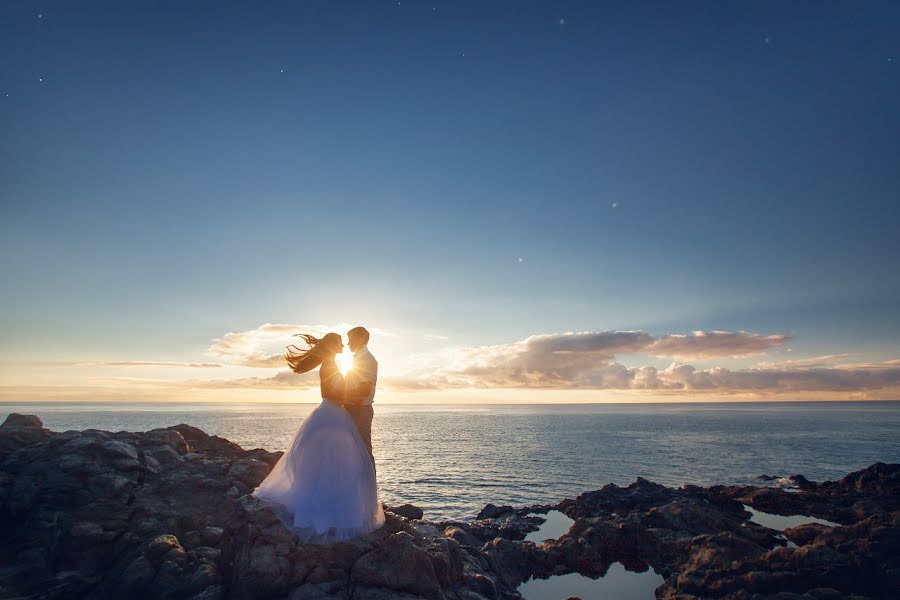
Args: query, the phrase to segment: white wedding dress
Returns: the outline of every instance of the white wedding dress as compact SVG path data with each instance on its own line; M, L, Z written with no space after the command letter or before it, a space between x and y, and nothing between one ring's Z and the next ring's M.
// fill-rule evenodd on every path
M343 378L332 361L319 369L323 400L309 415L300 427L288 449L262 483L254 490L253 495L269 503L282 522L305 543L329 543L348 540L368 533L383 525L385 518L378 496L375 472L366 447L349 413L335 401L343 387Z

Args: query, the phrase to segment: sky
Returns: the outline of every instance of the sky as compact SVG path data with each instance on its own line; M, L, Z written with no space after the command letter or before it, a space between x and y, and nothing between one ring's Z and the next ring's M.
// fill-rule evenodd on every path
M900 399L900 4L893 2L381 2L159 2L3 2L0 15L0 400L179 400L316 401L315 379L288 373L280 357L295 332L369 327L380 370L378 402Z

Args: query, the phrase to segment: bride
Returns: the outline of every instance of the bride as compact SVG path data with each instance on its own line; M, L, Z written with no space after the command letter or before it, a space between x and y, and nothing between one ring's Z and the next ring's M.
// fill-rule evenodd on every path
M286 358L293 371L303 374L319 366L322 401L303 422L289 447L262 483L254 490L253 495L269 503L282 522L305 543L327 543L348 540L373 531L384 523L385 518L378 496L374 469L367 449L349 413L341 406L344 390L344 378L336 364L336 356L343 348L341 337L335 333L329 333L321 338L300 334L310 347L305 351L290 345Z

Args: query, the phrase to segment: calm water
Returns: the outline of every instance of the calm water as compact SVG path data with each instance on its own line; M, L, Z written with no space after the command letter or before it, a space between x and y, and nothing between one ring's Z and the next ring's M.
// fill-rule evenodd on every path
M660 404L436 406L377 405L373 436L381 495L388 504L409 502L423 507L427 518L471 518L488 502L517 505L552 502L614 482L624 486L640 476L668 485L754 482L759 474L785 475L799 472L814 480L836 478L877 461L900 462L900 402L834 403ZM285 450L299 424L315 405L303 404L142 404L0 403L0 419L8 412L37 413L51 430L94 428L139 431L185 422L248 447Z

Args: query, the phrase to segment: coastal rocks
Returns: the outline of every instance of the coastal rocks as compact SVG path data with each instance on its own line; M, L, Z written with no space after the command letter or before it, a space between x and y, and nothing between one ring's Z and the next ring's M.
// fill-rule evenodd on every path
M9 453L23 447L42 442L49 438L54 433L43 427L42 421L34 415L23 415L12 412L0 426L0 460Z
M900 583L900 465L877 464L836 481L818 483L793 475L794 493L767 487L729 486L668 488L640 478L626 488L611 484L554 505L519 507L487 505L472 521L429 522L417 506L385 507L386 525L363 538L331 545L302 545L269 508L250 495L282 454L244 448L185 424L138 433L91 430L57 433L45 429L37 416L9 415L0 430L0 599L28 597L50 600L119 598L189 600L520 600L518 589L525 580L574 573L596 578L604 576L616 561L634 572L652 568L666 579L655 596L669 599L718 598L745 600L760 598L892 598ZM751 521L743 505L782 515L808 514L843 526L807 525L785 529L784 535ZM537 530L550 510L559 510L575 521L566 533L538 545L525 539L528 533Z
M411 535L403 530L390 536L376 548L360 557L353 566L351 572L351 582L360 585L410 593L434 600L445 600L430 554L415 544Z
M491 519L499 517L505 514L513 513L514 511L511 506L502 506L498 507L493 504L487 504L479 513L475 518L479 520L484 519Z
M409 520L419 520L423 518L424 514L421 508L415 506L410 504L405 504L395 507L386 507L385 510Z
M443 535L435 526L422 521L409 521L387 511L385 526L367 536L347 542L327 545L303 545L285 528L269 507L252 497L244 497L238 501L238 509L226 526L221 543L224 569L231 573L228 598L257 599L283 596L319 598L388 598L408 596L436 600L449 600L466 597L476 600L481 596L465 595L465 563L459 544Z

